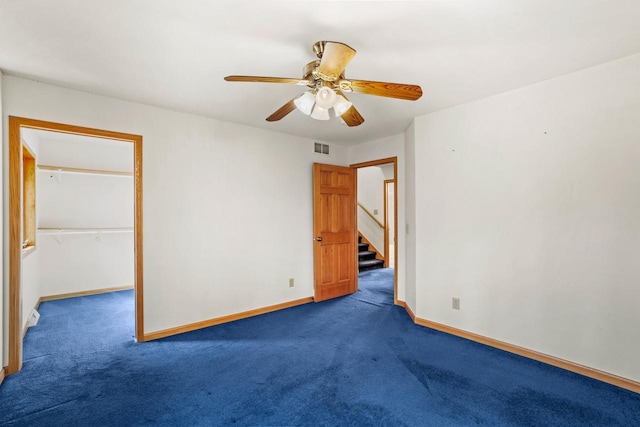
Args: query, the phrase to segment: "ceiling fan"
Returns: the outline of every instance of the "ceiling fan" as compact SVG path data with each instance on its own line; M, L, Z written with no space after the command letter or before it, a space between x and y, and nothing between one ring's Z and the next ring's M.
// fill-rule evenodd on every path
M268 117L267 121L278 121L297 108L306 115L318 120L329 120L332 116L339 117L348 127L357 126L363 123L364 119L343 93L348 92L358 92L366 94L408 100L418 100L422 95L422 90L420 86L414 85L362 80L345 79L344 72L347 65L355 55L356 51L344 43L328 41L319 41L313 45L313 49L319 59L308 63L303 69L303 75L301 79L291 78L248 76L231 75L223 78L227 81L276 83L293 84L311 88L288 102Z

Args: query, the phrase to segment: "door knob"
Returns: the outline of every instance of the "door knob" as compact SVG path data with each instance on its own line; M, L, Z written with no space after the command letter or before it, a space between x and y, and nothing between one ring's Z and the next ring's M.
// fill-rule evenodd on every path
M323 240L322 237L318 237L315 239L314 240L321 242Z

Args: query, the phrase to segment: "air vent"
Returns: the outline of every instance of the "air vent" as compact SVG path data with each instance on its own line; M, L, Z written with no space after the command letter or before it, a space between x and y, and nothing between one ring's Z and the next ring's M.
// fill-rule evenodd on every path
M316 153L329 155L329 145L327 144L316 143L318 142L314 143L314 152Z
M39 320L40 316L36 309L33 309L27 321L27 326L29 327L36 326Z

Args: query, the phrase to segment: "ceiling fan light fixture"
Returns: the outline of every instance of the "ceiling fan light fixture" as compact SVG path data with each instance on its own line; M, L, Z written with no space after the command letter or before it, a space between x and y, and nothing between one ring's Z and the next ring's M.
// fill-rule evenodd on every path
M315 97L316 104L322 108L327 110L333 107L337 100L338 96L335 91L330 88L326 86L321 86L318 90Z
M307 91L293 101L295 105L298 109L300 111L307 116L311 115L315 102L315 98L311 91Z
M335 103L334 104L334 110L335 114L337 117L341 116L345 113L351 108L353 104L347 100L344 96L338 95L337 94L337 99Z
M329 109L323 108L316 103L316 104L311 114L311 117L317 120L330 120Z

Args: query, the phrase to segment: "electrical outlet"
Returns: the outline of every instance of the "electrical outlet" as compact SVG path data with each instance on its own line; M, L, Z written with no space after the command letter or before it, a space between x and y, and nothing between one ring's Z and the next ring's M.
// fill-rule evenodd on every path
M295 283L295 281L293 277L291 278L289 278L289 287L294 287Z
M452 299L452 308L456 310L460 310L460 298L454 297Z

